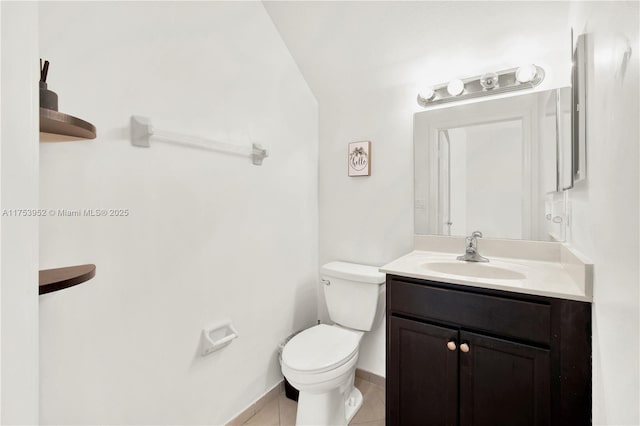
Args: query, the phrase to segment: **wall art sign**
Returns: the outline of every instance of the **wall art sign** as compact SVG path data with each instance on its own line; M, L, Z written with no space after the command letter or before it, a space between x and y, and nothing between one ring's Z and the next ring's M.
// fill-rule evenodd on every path
M371 141L361 141L359 142L355 142L349 143L348 154L348 176L370 176L371 172Z

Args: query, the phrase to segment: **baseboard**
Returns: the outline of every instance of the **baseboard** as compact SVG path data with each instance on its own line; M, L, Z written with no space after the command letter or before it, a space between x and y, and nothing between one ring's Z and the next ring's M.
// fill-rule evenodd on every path
M359 378L370 382L379 386L386 387L386 381L385 377L383 377L371 372L357 368L355 374L355 376Z
M226 426L240 426L244 424L270 401L274 398L278 397L279 394L284 392L284 379L278 383L261 397L259 398L246 409L224 425Z

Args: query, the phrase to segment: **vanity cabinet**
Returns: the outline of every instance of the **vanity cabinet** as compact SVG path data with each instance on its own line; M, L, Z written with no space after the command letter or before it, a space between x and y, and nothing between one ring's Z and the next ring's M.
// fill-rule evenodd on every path
M585 425L591 423L591 308L589 303L500 291L387 275L387 425L407 426L414 425L427 426L448 425L475 426L562 425Z

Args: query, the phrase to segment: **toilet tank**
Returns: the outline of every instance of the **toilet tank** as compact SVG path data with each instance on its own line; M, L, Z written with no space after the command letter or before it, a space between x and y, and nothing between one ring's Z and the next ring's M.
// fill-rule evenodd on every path
M378 271L378 267L337 261L325 264L321 268L321 275L328 312L332 321L342 326L363 331L370 331L384 310L384 299L383 295L385 279L385 274Z

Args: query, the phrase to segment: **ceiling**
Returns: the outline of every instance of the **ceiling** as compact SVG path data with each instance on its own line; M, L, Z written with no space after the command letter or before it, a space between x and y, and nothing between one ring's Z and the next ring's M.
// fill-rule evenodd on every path
M569 2L475 1L471 2L449 1L429 1L413 2L397 1L379 2L375 1L309 2L263 1L264 5L311 88L319 100L337 93L358 89L371 90L409 84L417 87L441 83L455 77L464 78L490 71L506 69L525 63L536 63L546 68L553 67L560 61L564 67L569 63L570 40L568 22Z

